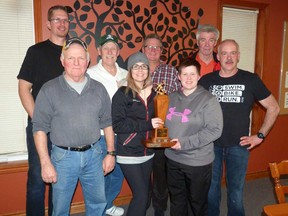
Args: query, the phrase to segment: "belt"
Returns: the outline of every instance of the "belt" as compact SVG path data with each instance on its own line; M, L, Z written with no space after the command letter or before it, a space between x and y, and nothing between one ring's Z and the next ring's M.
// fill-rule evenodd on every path
M56 146L58 147L66 150L73 151L83 152L90 149L92 147L97 143L93 143L95 144L86 145L81 147L70 147Z

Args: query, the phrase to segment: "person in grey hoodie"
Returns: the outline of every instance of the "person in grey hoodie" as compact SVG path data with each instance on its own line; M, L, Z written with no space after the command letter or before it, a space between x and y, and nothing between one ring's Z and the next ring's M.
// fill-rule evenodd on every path
M207 209L208 195L212 174L212 163L214 159L214 146L213 141L221 136L223 125L223 120L222 111L219 103L213 95L197 83L200 78L200 71L201 67L198 61L190 59L186 59L180 63L178 70L178 76L183 88L169 95L169 107L167 113L165 124L169 131L169 135L172 141L177 141L175 145L165 150L165 154L167 158L167 182L170 195L170 210L171 216L182 215L207 215Z

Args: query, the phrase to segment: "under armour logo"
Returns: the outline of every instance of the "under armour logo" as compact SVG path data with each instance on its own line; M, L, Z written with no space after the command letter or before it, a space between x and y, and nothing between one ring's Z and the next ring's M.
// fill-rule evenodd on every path
M169 115L168 113L166 118L170 120L172 119L172 116L182 116L182 121L181 119L182 124L184 122L188 122L189 120L187 116L188 116L188 113L189 115L192 111L188 109L184 109L184 112L183 113L179 112L175 112L176 107L171 107L173 108L169 108Z

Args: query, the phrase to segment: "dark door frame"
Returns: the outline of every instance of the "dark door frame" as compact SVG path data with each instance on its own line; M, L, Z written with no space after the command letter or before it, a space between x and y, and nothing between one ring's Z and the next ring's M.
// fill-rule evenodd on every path
M262 79L264 72L265 74L264 67L265 43L266 37L267 39L266 25L268 14L268 4L258 3L245 1L231 0L219 0L218 7L218 20L217 24L220 34L222 31L223 7L228 7L242 9L258 10L259 11L257 23L256 49L255 64L254 72ZM257 103L253 108L252 113L251 130L251 134L256 134L261 126L264 119L265 112L262 107ZM221 40L221 34L220 35Z

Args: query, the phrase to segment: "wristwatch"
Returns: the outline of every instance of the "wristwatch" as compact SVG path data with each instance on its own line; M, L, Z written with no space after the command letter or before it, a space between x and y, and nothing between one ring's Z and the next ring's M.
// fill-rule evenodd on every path
M263 140L265 139L265 137L263 133L259 132L257 133L257 137Z
M107 151L107 154L112 156L116 156L116 151Z

